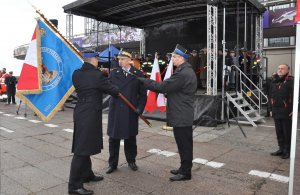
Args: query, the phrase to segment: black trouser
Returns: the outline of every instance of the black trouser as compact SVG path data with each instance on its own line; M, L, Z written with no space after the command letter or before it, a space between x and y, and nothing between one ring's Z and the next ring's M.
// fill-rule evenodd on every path
M292 120L290 118L282 119L276 119L274 118L276 132L278 144L281 151L282 150L284 154L289 153L290 153L291 137L292 124Z
M16 89L11 89L7 90L7 97L8 95L7 103L11 103L12 100L12 103L16 104L14 103L16 103L15 100Z
M192 165L193 155L193 135L192 126L187 126L189 127L174 127L173 130L174 135L177 145L180 156L181 161L181 165L179 169L179 172L182 174L187 175L191 175L191 171L193 164Z
M93 179L95 176L92 170L92 165L91 161L90 156L82 156L74 154L71 164L71 167L69 181L69 187L68 185L69 190L75 190L83 187L83 184L85 180Z
M126 159L128 163L135 162L135 159L137 155L137 149L136 140L136 136L133 136L127 139L124 139L124 148ZM109 140L109 154L110 152L109 161L109 166L113 167L117 167L118 165L119 155L120 143L120 139L115 139L110 137Z

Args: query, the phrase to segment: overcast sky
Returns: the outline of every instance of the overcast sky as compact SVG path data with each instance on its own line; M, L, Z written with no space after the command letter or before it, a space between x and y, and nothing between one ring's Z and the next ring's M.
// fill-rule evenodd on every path
M23 60L18 60L13 57L13 49L21 45L30 43L32 36L36 23L35 19L38 15L36 14L34 9L31 7L30 3L36 6L49 19L58 19L58 28L65 36L66 26L66 15L64 12L62 7L65 5L75 1L76 0L8 0L1 0L0 13L0 23L1 27L0 42L0 66L1 70L4 66L8 71L14 71L14 75L19 75L23 64ZM83 17L74 17L73 21L74 25L73 34L81 34L84 32L84 28Z

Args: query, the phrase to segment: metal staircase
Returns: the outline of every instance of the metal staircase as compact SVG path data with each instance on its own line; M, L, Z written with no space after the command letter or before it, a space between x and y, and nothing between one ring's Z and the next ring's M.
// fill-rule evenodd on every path
M268 100L267 96L261 91L261 89L252 82L237 66L233 65L232 67L234 67L236 71L237 76L239 76L239 88L240 90L235 92L229 93L231 92L226 92L227 104L229 107L231 102L237 110L237 115L236 117L239 123L244 124L250 124L255 127L256 127L258 122L265 122L264 118L261 114L261 110L262 104L267 104ZM229 108L227 108L227 116L229 116ZM235 122L235 120L229 119L231 121Z

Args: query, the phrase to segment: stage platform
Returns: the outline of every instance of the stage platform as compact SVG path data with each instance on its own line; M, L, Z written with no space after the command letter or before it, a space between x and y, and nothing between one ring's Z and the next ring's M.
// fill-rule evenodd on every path
M206 90L198 90L196 94L196 96L194 106L194 125L211 127L215 127L220 122L221 114L221 102L222 98L221 91L216 96L206 95ZM166 121L166 113L157 111L159 110L157 110L152 113L146 112L142 115L149 119L161 121Z

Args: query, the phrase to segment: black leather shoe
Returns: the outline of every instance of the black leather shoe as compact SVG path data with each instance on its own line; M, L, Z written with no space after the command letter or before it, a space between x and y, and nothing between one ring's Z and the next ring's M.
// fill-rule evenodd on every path
M68 193L73 195L77 194L75 195L89 195L93 194L93 191L92 190L88 190L84 188L80 188L80 189L73 190L69 190Z
M191 175L186 175L178 174L172 177L170 177L170 181L178 181L191 180Z
M95 176L91 179L88 179L84 180L84 183L91 182L96 182L100 181L104 179L103 176Z
M290 154L288 153L283 153L281 157L283 159L288 159L290 156Z
M278 150L275 152L270 153L270 155L275 156L280 156L284 153L283 152L282 150Z
M106 172L106 174L110 174L116 170L118 168L110 166L109 166Z
M179 170L177 169L175 170L171 170L170 173L175 175L179 174Z
M135 162L130 162L132 163L128 163L128 167L129 166L131 170L136 171L138 170L138 168Z

